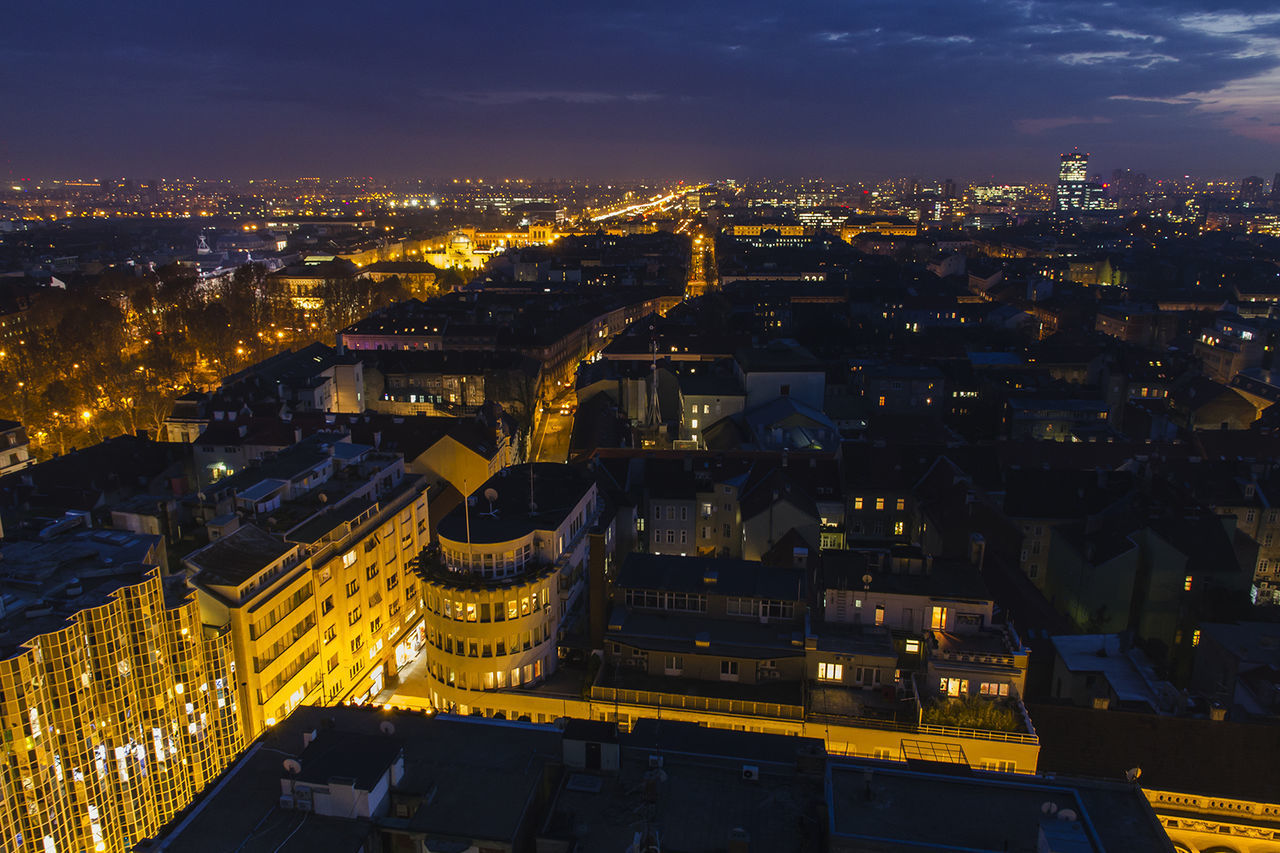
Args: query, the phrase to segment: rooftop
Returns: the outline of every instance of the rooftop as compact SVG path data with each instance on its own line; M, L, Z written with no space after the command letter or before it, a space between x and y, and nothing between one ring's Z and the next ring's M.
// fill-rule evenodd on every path
M636 834L647 827L655 831L664 850L708 853L730 849L730 838L748 838L752 849L788 853L820 849L821 835L817 815L821 794L821 780L816 772L804 773L797 765L797 751L805 747L822 756L822 742L801 738L718 731L670 721L640 720L634 733L624 738L619 774L599 775L570 771L562 782L542 836L576 840L579 851L624 851L636 842ZM662 755L661 771L652 774L647 758L651 754ZM743 779L743 764L758 768L755 780Z
M250 522L242 525L233 532L188 555L184 560L199 570L198 579L203 585L236 586L252 577L283 556L296 546L270 534Z
M156 850L219 853L230 850L257 853L317 850L360 851L371 829L369 821L327 819L279 809L283 758L296 756L307 774L360 778L381 772L395 751L404 750L404 775L397 789L412 795L429 794L411 817L374 819L410 832L478 840L513 841L528 804L544 780L549 765L561 759L561 735L553 727L342 706L325 708L304 706L265 733L222 778L222 783L198 802L187 818L166 829ZM314 731L317 737L304 749L303 734Z
M1172 845L1138 787L1116 783L1060 779L1051 782L1003 774L957 775L921 772L880 764L848 762L830 765L829 825L832 836L861 844L857 849L880 851L939 849L1036 853L1043 820L1050 832L1068 829L1078 845L1052 848L1086 851L1172 851ZM1075 812L1077 821L1062 821L1041 811L1045 802L1057 806L1058 815L1067 810ZM1000 815L998 820L974 819L979 815Z
M466 512L460 505L439 521L436 531L441 538L460 543L470 541L473 545L509 542L537 530L554 529L564 522L568 514L593 486L593 479L580 469L566 464L533 463L511 466L478 486L471 485L474 502Z
M798 569L770 566L753 561L638 553L632 553L627 556L618 574L616 585L620 588L648 589L792 601L804 600L804 572Z

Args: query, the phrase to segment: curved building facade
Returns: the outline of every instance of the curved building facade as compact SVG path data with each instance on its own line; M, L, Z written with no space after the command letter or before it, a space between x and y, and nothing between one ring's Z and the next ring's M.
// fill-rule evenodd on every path
M467 501L441 520L437 529L439 558L423 570L428 650L427 668L433 705L442 710L469 713L478 708L502 708L503 703L485 692L533 687L556 672L558 632L574 617L586 585L587 532L599 523L602 505L597 485L589 475L568 465L537 463L511 467L487 481Z

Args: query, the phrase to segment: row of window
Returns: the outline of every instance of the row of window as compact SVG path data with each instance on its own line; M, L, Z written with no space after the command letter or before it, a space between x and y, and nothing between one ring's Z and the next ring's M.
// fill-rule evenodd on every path
M874 497L874 509L878 511L882 511L886 509L886 497ZM858 511L864 510L865 499L862 496L854 497L854 501L853 510ZM905 498L897 498L895 508L898 511L905 511Z
M434 595L430 597L429 608L434 612L454 621L478 622L483 623L508 621L537 612L550 604L549 589L544 587L518 599L510 599L505 602L505 609L502 602L473 602L455 601L446 597L438 599Z
M521 547L510 551L498 552L483 552L477 553L473 551L446 549L444 556L447 565L478 572L486 577L503 577L520 572L535 559L531 544L526 543Z
M539 658L532 662L521 667L478 673L459 672L438 662L429 662L428 667L431 674L436 680L449 686L467 690L490 690L521 686L521 684L530 684L543 677L544 671L543 659Z
M707 608L707 595L694 593L670 592L659 590L649 590L626 588L624 592L624 601L628 606L690 612L705 613Z
M532 631L514 634L509 637L498 638L492 643L471 638L455 637L451 634L429 633L428 642L446 653L469 657L492 657L518 653L529 650L550 638L550 629L544 634L543 626L535 626Z
M791 619L794 615L794 602L750 598L728 597L726 601L726 614L731 615L736 615L758 617L766 619Z

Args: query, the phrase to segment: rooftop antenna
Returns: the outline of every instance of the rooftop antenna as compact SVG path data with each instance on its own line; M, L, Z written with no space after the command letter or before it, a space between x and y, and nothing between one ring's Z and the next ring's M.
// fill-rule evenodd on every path
M650 373L651 383L646 415L646 426L653 427L658 425L661 417L658 390L657 357L657 343L654 325L650 325L651 339L650 345L651 357L651 368Z
M530 462L529 467L530 484L529 503L529 510L531 515L536 514L538 508L535 498L535 464Z
M467 483L465 477L463 481L464 505L464 517L466 533L468 570L473 562L469 518L469 510L470 500Z

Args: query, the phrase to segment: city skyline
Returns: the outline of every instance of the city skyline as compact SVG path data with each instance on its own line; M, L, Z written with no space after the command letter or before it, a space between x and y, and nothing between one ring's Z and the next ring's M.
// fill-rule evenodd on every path
M1151 174L1223 177L1273 173L1280 121L1280 16L1262 3L1237 3L1229 11L1194 2L1100 5L999 2L849 9L808 6L783 13L760 4L628 11L566 6L541 14L499 5L438 11L389 2L368 13L358 40L350 38L350 20L288 3L261 9L233 3L209 21L151 3L100 11L69 4L22 8L0 49L0 68L25 84L10 93L15 113L26 117L0 139L0 154L7 177L53 174L347 175L376 169L383 176L496 173L639 179L700 175L873 177L906 173L1012 181L1052 179L1054 154L1078 147L1105 171L1124 166Z

